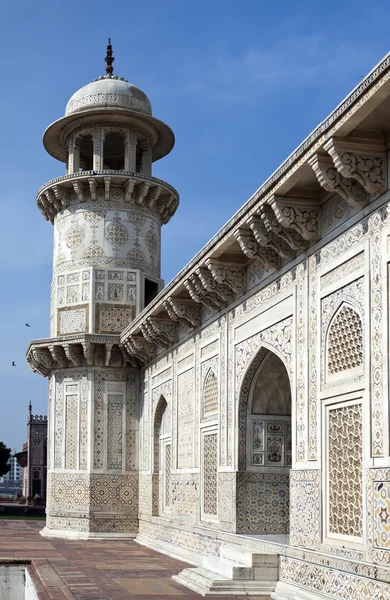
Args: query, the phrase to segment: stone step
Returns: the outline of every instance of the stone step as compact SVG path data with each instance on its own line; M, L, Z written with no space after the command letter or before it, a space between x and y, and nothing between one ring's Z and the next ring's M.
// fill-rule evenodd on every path
M278 567L278 558L277 554L263 553L255 552L245 547L234 544L222 544L220 550L220 556L249 567L263 566Z
M254 577L253 569L250 567L244 566L240 563L225 558L217 557L204 557L203 563L204 568L218 574L233 580L252 580Z
M211 596L215 595L222 596L246 596L269 597L271 593L275 590L276 582L274 581L232 580L207 569L201 567L199 568L188 568L172 578L177 582L198 593L203 596Z

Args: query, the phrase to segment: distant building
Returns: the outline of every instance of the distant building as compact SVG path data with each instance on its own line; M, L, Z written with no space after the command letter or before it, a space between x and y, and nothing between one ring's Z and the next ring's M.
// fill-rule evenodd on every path
M10 466L10 470L4 476L0 477L0 483L9 482L17 482L22 481L23 477L23 470L18 463L16 457L12 456L8 461L8 465Z
M32 415L32 406L30 401L28 412L27 435L27 441L23 446L22 452L16 453L15 458L19 464L19 469L23 468L23 485L22 494L27 498L32 498L38 494L41 498L45 499L46 495L47 452L47 415Z

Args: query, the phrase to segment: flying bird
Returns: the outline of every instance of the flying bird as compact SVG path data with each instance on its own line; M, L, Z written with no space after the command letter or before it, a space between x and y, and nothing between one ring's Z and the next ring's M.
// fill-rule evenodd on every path
M16 366L15 362L13 360L12 362L12 366Z
M31 326L27 323L25 323L25 326L29 327Z

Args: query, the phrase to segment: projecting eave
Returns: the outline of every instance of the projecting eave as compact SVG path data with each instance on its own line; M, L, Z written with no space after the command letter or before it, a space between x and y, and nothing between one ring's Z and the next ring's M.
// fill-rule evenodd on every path
M43 143L46 150L53 157L62 162L66 162L67 156L66 138L74 129L84 126L88 127L97 123L115 122L122 125L133 126L139 131L144 134L151 140L152 146L152 160L156 161L167 155L172 149L175 142L175 138L173 132L170 127L163 122L151 115L141 113L135 110L120 108L114 108L108 107L91 108L90 109L72 113L53 122L45 131L43 137Z
M245 268L253 261L258 261L266 270L275 271L315 245L321 238L320 210L322 204L336 194L352 207L363 208L388 189L387 172L387 151L390 146L390 52L303 142L223 227L122 333L121 340L130 356L137 357L144 365L154 357L158 348L171 346L177 339L177 323L181 322L189 328L200 326L201 306L219 310L245 294Z

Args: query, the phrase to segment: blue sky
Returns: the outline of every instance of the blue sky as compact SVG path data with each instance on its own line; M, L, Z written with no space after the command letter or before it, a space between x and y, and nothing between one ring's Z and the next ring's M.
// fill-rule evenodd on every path
M47 181L64 173L64 166L46 154L41 143L42 131L53 121L62 116L68 99L76 90L104 72L105 45L108 36L112 36L116 72L144 90L151 100L154 114L173 128L177 143L172 153L154 166L154 174L175 186L181 195L180 208L170 224L163 228L162 275L167 283L249 197L310 132L390 49L388 3L334 0L321 3L306 0L270 2L259 0L151 0L147 2L84 0L62 2L22 0L2 3L0 29L2 65L2 91L0 95L1 141L0 145L2 222L0 264L1 287L0 304L0 397L1 401L0 440L19 449L25 440L28 401L32 401L35 414L47 411L47 381L29 371L24 358L29 339L49 336L49 293L52 265L52 226L44 220L34 202L37 189Z

